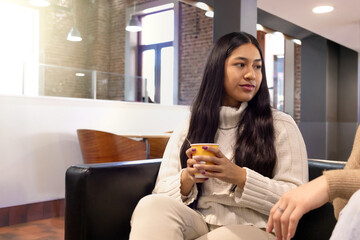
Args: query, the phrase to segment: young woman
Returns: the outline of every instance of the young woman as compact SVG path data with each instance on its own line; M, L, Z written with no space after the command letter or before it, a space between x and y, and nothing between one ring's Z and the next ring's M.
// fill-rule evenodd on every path
M270 107L270 99L265 74L264 58L257 40L249 34L242 32L234 32L221 37L215 44L208 58L200 88L191 109L190 119L186 121L174 131L165 151L153 194L145 197L139 202L132 216L132 228L129 239L275 239L274 235L265 232L267 219L271 208L283 193L306 182L308 178L307 155L303 139L294 120L289 116ZM205 150L213 152L215 156L191 156L197 150L190 148L188 140L192 143L219 143L219 149L205 146ZM206 178L195 178L193 174L201 172ZM198 163L205 160L215 165L204 165Z
M304 214L329 202L333 202L335 216L338 220L335 228L331 236L331 240L341 239L343 240L360 239L360 231L359 227L360 223L360 148L360 127L358 127L355 138L351 154L346 164L345 169L341 170L336 170L324 171L323 175L315 179L310 182L292 190L284 194L271 210L268 222L267 232L274 229L278 239L291 239L295 234L298 223L300 219ZM340 212L342 213L339 218Z

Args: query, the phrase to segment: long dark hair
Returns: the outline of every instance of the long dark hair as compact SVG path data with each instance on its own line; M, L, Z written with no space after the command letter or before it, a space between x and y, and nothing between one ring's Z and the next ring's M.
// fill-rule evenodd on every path
M224 91L225 60L231 55L232 51L243 44L250 43L257 47L261 56L262 63L262 81L259 89L256 95L248 102L248 106L243 113L239 120L237 142L234 151L235 163L242 167L247 167L267 177L272 178L276 159L276 154L274 144L275 139L273 121L269 93L267 85L263 55L258 41L250 34L243 32L234 32L223 36L214 45L208 57L203 76L200 88L191 108L191 116L189 130L187 136L191 143L202 142L214 142L219 123L220 105L221 107ZM190 147L188 142L184 141L180 151L180 157L183 169L187 166L187 157L185 151Z

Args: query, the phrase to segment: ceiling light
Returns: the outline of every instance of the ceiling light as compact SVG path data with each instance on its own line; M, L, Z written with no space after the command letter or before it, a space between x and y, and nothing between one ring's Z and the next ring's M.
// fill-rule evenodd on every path
M46 7L50 5L50 2L47 0L29 0L29 4L37 7Z
M330 6L318 6L312 9L313 12L318 14L331 12L332 11L334 10L334 7Z
M127 26L126 27L126 31L134 32L138 32L142 30L142 26L141 23L136 15L132 15L130 20Z
M256 24L256 29L259 31L264 31L264 27L260 24Z
M276 31L277 32L273 32L273 34L275 37L284 38L284 34L282 32Z
M83 73L79 72L75 74L76 76L81 77L85 76L85 73Z
M296 44L301 45L301 40L297 39L293 39L292 41Z
M206 3L202 2L197 2L196 1L195 6L203 10L208 11L211 9L209 7Z
M214 12L212 11L206 11L205 14L205 16L212 18L214 17Z
M80 33L78 29L74 26L74 28L73 26L68 34L67 39L69 41L76 41L74 42L82 41L82 38Z
M73 8L72 6L71 11L73 16L74 24L72 28L70 30L67 36L67 40L69 41L78 42L82 41L82 38L79 30L77 29L76 24L76 5L75 3L76 1L73 2Z
M141 21L140 23L138 16L134 13L136 13L136 2L135 0L133 7L133 12L131 16L131 18L125 29L130 32L138 32L142 30L142 26Z

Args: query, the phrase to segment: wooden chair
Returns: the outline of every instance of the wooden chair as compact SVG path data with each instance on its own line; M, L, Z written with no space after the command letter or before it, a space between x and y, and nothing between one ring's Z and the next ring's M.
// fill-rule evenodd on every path
M151 159L162 158L163 156L164 151L169 140L169 138L155 137L151 138L149 138L147 139L149 146L149 158Z
M153 138L148 138L149 150L149 158L151 159L162 158L166 147L169 140L169 137L151 137ZM168 133L172 135L173 131L168 131L164 133Z
M86 129L78 129L77 134L83 158L84 163L97 163L112 162L125 161L146 159L147 156L146 151L146 144L142 141L138 141L122 136L107 132L100 131L96 130Z

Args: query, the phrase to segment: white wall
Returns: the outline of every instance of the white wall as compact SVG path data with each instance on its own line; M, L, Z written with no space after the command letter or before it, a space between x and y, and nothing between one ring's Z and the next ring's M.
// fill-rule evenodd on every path
M76 133L76 129L85 128L107 131L119 134L160 133L174 129L178 123L187 117L189 113L189 106L166 106L154 104L130 103L116 101L38 97L6 96L0 96L0 208L50 200L64 198L65 194L65 171L70 165L83 163Z

